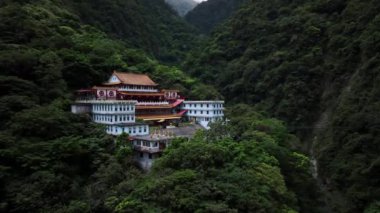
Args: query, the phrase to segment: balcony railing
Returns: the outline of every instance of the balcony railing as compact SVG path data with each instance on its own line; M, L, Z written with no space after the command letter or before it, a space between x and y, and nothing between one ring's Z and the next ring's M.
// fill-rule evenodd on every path
M133 88L135 89L129 88L119 88L119 91L132 92L158 92L158 89L137 89Z
M90 103L92 104L97 103L114 104L120 103L121 104L127 104L125 103L131 104L135 104L138 102L135 100L127 100L109 99L97 99L95 98L91 99L87 99L79 98L74 101L77 103Z
M138 151L143 151L152 153L156 152L160 152L163 150L158 147L151 147L136 145L134 145L134 149Z
M169 105L169 102L165 101L152 101L150 102L139 102L135 105L142 106L147 106L162 105Z

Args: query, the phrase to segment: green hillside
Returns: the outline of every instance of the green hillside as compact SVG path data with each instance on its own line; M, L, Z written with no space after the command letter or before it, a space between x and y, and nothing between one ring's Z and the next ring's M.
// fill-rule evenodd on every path
M116 139L106 134L103 127L92 123L88 115L73 115L69 110L75 89L84 88L105 81L113 70L147 73L164 88L179 88L188 98L201 99L219 98L220 94L212 86L201 83L198 79L187 75L177 67L161 64L178 62L192 45L198 44L191 28L182 21L161 1L106 0L102 1L52 1L42 0L34 1L21 0L0 2L0 86L2 90L0 96L0 212L137 212L154 211L158 212L273 211L299 211L316 199L316 190L309 169L310 162L307 157L291 149L297 142L297 138L289 133L280 121L268 118L247 106L237 106L231 109L231 121L228 127L217 123L212 131L200 133L190 143L179 140L164 156L152 173L145 174L134 165L132 151L125 134ZM307 188L315 188L312 192L305 193Z
M379 60L380 5L377 1L333 0L309 1L253 1L240 10L235 16L213 33L207 44L192 53L185 64L185 68L194 76L201 78L205 82L215 85L230 102L253 104L257 108L285 121L292 132L296 133L304 139L300 148L307 150L314 144L313 152L319 161L318 167L321 182L327 192L327 198L335 212L360 212L367 208L374 208L380 195L380 184L377 175L379 171L379 159L378 155L380 144L378 140L379 128L379 83L380 71Z
M204 33L218 25L210 36L197 35L197 30L180 17L162 0L6 0L0 2L0 125L0 212L260 212L341 212L346 213L357 212L374 213L380 211L380 149L380 3L374 0L286 0L248 1L237 11L239 1L225 1L209 0L190 13L186 19ZM150 173L141 172L133 162L132 148L127 142L127 134L116 138L106 135L103 126L92 123L89 115L73 115L70 111L74 90L104 82L114 70L147 73L164 88L180 89L185 96L192 99L208 99L225 98L228 123L214 123L210 131L200 131L189 141L177 139L155 163ZM314 168L309 158L316 159Z

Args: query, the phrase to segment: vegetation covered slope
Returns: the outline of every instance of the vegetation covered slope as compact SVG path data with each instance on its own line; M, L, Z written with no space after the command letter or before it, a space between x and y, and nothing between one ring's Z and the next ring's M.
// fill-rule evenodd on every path
M200 86L204 88L209 88L200 84L194 79L187 77L178 68L161 65L151 56L138 49L133 49L128 46L128 40L117 40L107 33L91 25L87 25L81 21L81 16L72 12L68 4L62 2L46 1L40 0L23 3L10 1L2 4L0 10L1 21L0 25L1 35L0 66L3 91L12 91L8 93L4 92L2 96L11 96L2 99L1 103L7 105L2 107L5 117L29 104L20 104L16 107L8 107L22 103L21 99L39 104L47 103L56 98L63 97L74 89L85 88L104 81L113 70L125 70L148 73L164 87L177 87L184 90L185 94L192 96L189 91L201 91L195 87ZM133 18L139 19L138 15Z
M77 5L86 1L41 1L1 1L0 6L0 83L1 90L0 97L0 212L88 212L94 209L104 213L104 194L114 185L124 179L130 179L141 174L132 164L131 158L122 157L131 150L119 148L113 139L105 134L104 128L90 123L90 117L73 115L69 112L71 95L75 89L88 87L104 81L114 69L148 73L165 88L180 88L188 97L206 98L207 94L219 95L213 88L199 83L196 79L188 77L179 68L162 65L151 55L142 51L150 45L144 46L144 37L136 47L142 49L131 49L132 40L116 39L110 27L109 31L86 20L84 15L76 13ZM162 32L157 32L155 37L161 34L160 40L164 45L165 23L161 23ZM138 33L141 28L136 25L131 27ZM114 19L115 23L121 20L110 16L108 22ZM136 13L133 17L138 20L142 18ZM145 14L153 14L158 11L153 11ZM102 1L111 3L116 1Z
M374 205L379 197L380 182L375 174L379 172L378 155L380 144L378 140L379 126L379 108L378 93L380 87L378 83L380 72L379 60L380 6L377 1L368 0L364 1L351 0L287 1L271 0L269 1L253 1L243 8L230 20L218 29L203 48L199 48L202 52L194 52L187 61L186 67L194 76L198 76L204 81L217 86L229 101L253 104L275 116L286 121L290 129L302 136L312 136L313 124L318 121L314 139L317 145L316 155L319 161L319 171L328 191L334 196L330 200L335 211L342 212L359 212Z
M243 3L249 0L210 0L203 2L198 5L191 11L185 16L185 20L197 28L203 33L209 33L219 24L223 22L233 14L233 12L237 10Z
M196 1L192 0L164 0L179 14L177 15L184 16L190 11L198 4Z
M70 0L56 1L56 6L63 2L63 7L71 10L83 22L91 25L118 39L125 41L128 47L143 49L147 53L153 55L160 60L170 63L179 62L183 57L185 52L189 50L194 44L196 40L194 30L190 27L166 4L164 0L157 0L153 1L149 0L95 0L76 1Z
M164 211L222 210L255 209L262 211L296 211L312 200L310 196L299 196L305 189L301 183L309 187L310 175L307 170L309 163L307 158L286 148L286 143L292 143L297 139L288 134L281 123L272 119L267 120L247 107L236 111L235 116L241 115L240 110L253 114L244 116L246 121L235 126L240 132L228 134L228 138L219 137L221 132L197 137L192 144L182 143L173 147L157 169L168 173L142 174L132 163L132 151L125 134L116 140L105 134L104 128L91 123L88 115L79 116L69 113L72 90L103 82L114 69L148 73L164 87L177 87L195 98L214 98L219 95L211 86L207 86L187 76L177 68L159 64L140 49L131 49L128 39L116 39L113 28L107 24L93 22L77 11L83 3L92 6L90 1L21 1L2 1L0 9L0 72L0 117L0 212L134 212L150 207ZM197 145L197 149L180 159L176 157ZM156 189L164 188L167 196L157 195ZM202 167L195 168L193 159L200 159ZM188 193L188 185L181 180L197 185ZM107 20L111 22L121 20L111 16ZM199 158L198 151L205 154L206 159ZM200 186L206 190L196 196ZM253 183L249 189L243 183ZM241 146L236 142L246 140ZM116 1L121 4L130 1ZM234 154L229 152L233 146Z
M274 119L269 119L253 111L247 106L241 105L233 108L230 115L232 119L230 125L215 124L210 131L200 132L191 141L183 140L174 141L164 154L155 164L152 172L138 180L126 180L121 184L124 188L117 189L108 200L112 200L110 207L117 212L143 212L147 210L154 212L296 212L300 211L309 212L319 212L316 207L317 199L313 196L315 189L309 170L309 160L304 155L291 151L288 147L297 141L295 137L288 134L282 123Z
M74 115L67 111L68 102L57 100L52 104L23 111L14 116L7 131L0 131L1 144L0 151L0 190L1 194L0 211L5 212L143 212L149 211L158 212L234 212L238 211L277 212L318 212L315 186L309 171L310 162L307 157L288 148L298 141L296 137L288 134L284 125L278 120L266 118L244 105L234 107L231 112L232 122L227 126L216 124L211 131L201 132L191 141L183 140L174 141L172 145L155 164L153 172L144 174L134 167L132 149L126 134L115 139L105 133L104 128L90 123L90 117Z

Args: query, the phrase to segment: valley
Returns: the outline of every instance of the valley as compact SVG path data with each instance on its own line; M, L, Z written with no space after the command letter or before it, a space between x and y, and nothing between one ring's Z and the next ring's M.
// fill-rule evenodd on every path
M0 2L0 88L0 159L0 212L181 212L359 212L372 213L380 211L379 159L380 109L380 6L376 0L260 1L240 1L210 0L200 3L192 1L106 0L84 1L7 0ZM225 115L228 121L210 124L210 130L201 130L190 139L176 138L157 160L148 174L134 164L133 146L129 142L129 135L114 136L107 134L104 126L92 122L89 114L75 115L69 112L77 91L104 83L114 71L147 75L163 89L181 91L181 95L190 100L225 100Z

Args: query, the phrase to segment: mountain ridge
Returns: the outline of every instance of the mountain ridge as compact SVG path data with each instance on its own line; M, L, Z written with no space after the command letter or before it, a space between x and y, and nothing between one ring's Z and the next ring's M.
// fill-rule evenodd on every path
M248 0L207 0L209 1L204 1L200 3L192 10L185 15L185 20L197 28L203 33L207 34L211 32L217 25L223 22L229 18L237 9L239 9L242 4L248 2Z
M169 4L178 14L178 15L182 17L184 16L190 11L195 8L198 3L199 2L197 2L193 0L165 0L165 2Z

